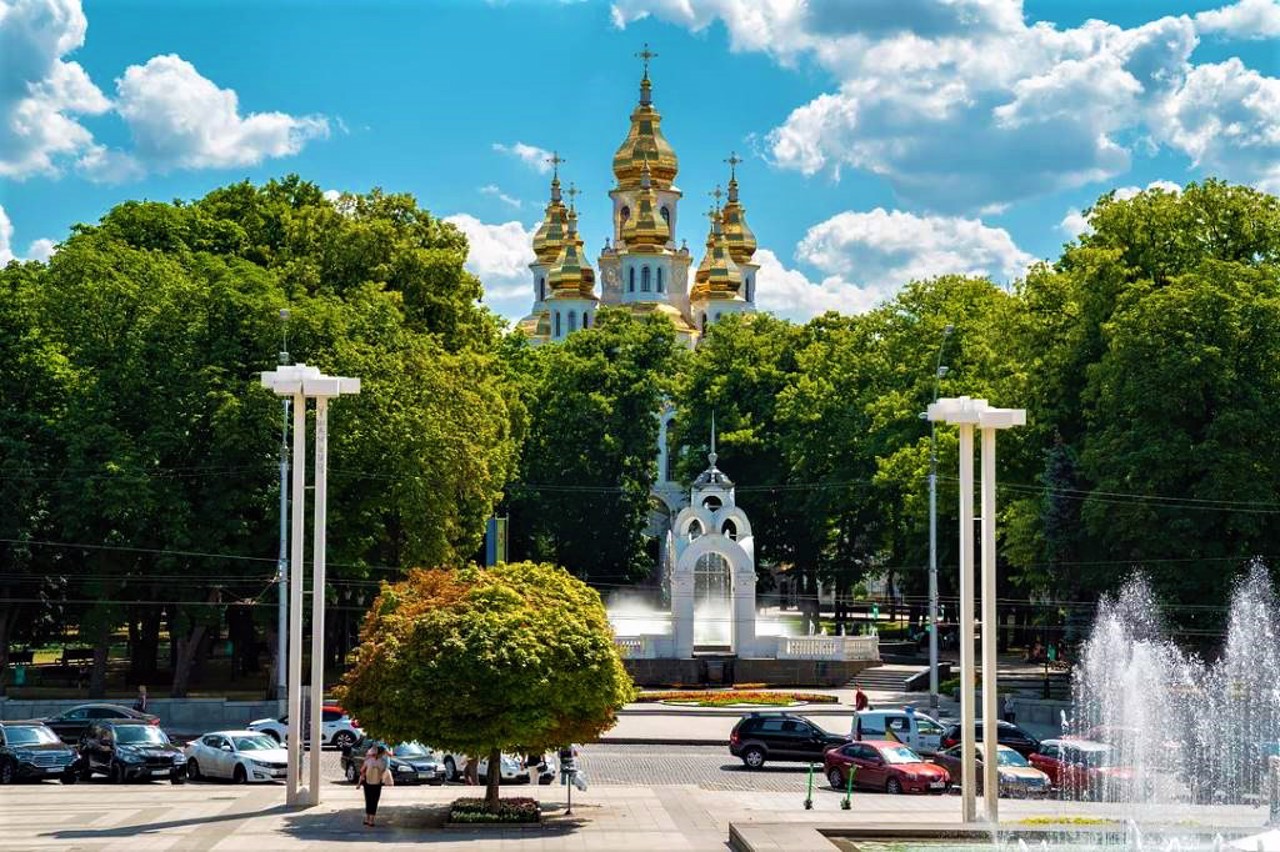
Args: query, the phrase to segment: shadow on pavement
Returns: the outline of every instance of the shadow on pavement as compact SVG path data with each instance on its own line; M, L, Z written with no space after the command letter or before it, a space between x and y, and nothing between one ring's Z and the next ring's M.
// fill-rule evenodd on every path
M261 816L283 813L289 809L282 804L260 810L223 814L149 823L125 825L101 829L76 829L58 830L46 833L40 836L60 839L86 839L134 836L188 827L214 824L224 822L241 821Z
M292 838L303 841L366 842L372 839L384 839L396 842L433 843L451 843L527 837L559 837L574 834L588 822L588 818L577 811L588 811L598 806L587 805L575 806L574 816L564 816L564 806L558 803L542 803L543 822L539 824L507 824L445 827L449 803L380 806L375 827L369 828L362 825L363 810L357 806L338 812L321 812L305 811L290 813L285 817L283 831Z

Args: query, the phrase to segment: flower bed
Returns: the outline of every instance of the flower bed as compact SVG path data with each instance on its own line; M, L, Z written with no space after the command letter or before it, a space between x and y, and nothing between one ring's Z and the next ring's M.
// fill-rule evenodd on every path
M710 707L744 705L788 706L813 703L837 703L837 697L830 694L784 691L728 690L713 691L693 690L644 692L637 697L636 702L675 704Z
M491 813L485 810L485 799L476 797L474 798L461 798L454 800L450 807L448 822L453 824L516 823L537 823L541 821L541 810L537 800L526 797L501 798L498 813Z

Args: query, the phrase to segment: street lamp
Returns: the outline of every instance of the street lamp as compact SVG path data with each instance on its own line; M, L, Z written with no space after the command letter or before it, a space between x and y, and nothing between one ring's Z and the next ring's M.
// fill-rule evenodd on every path
M281 396L293 398L293 492L292 517L288 707L289 717L288 735L287 805L315 805L319 803L321 730L323 713L324 617L328 431L327 416L329 399L345 394L351 395L360 393L360 379L324 375L318 368L296 363L262 373L261 384ZM309 785L305 798L299 789L301 760L302 725L301 701L303 574L303 537L304 533L306 404L308 397L316 400L316 432L315 437L312 608L312 644L310 747L312 752Z
M289 417L292 399L285 395L282 400L283 411L281 441L279 453L280 493L279 545L277 570L278 610L275 694L279 715L285 715L288 691L286 670L288 651L289 573L288 544L289 488L288 477L290 460L288 441ZM288 351L288 322L290 314L289 309L280 309L279 314L282 324L282 348L278 355L278 364L283 367L291 360Z
M980 428L982 435L982 524L983 638L984 796L987 821L998 821L998 734L996 640L995 469L995 431L1025 424L1025 410L993 408L985 400L962 397L941 399L929 406L927 416L933 422L942 421L959 426L959 498L961 662L961 762L962 817L966 823L976 820L975 782L976 778L974 667L974 601L973 480L974 428Z
M936 710L939 702L939 672L938 605L937 552L937 513L936 504L937 482L936 421L930 421L930 464L929 487L930 523L929 556L929 618L930 622L929 639L930 665L930 708ZM946 324L943 330L943 337L939 346L934 376L935 380L933 402L937 403L941 378L945 377L949 369L941 363L946 343L954 328L953 324Z

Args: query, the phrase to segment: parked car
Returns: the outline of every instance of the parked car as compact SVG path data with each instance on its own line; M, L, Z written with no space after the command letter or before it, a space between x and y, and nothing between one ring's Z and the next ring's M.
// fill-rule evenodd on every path
M851 738L868 740L895 739L922 754L932 754L940 749L944 727L935 719L911 708L866 710L855 713L851 731Z
M79 776L79 758L77 752L61 741L54 731L38 720L26 721L0 721L0 784L8 784L23 780L42 780L48 778L57 778L65 784L75 783Z
M446 773L440 755L415 741L400 743L389 749L390 755L390 766L396 784L418 784L443 785ZM358 779L361 764L369 749L378 742L366 736L360 740L352 747L343 749L340 763L346 780L354 784Z
M264 782L287 778L287 751L274 739L264 733L246 730L232 730L208 733L190 742L185 749L187 775L190 779L217 778L229 779L237 783Z
M322 709L322 745L331 745L337 748L350 748L365 735L356 723L338 705L324 705ZM261 719L250 722L247 727L251 731L262 732L272 737L279 743L286 743L288 734L288 716L284 715L277 719ZM309 738L309 727L304 722L303 737L305 743Z
M828 749L848 742L848 737L827 731L807 718L783 712L755 712L742 717L735 725L730 735L729 752L740 759L748 769L759 769L768 761L819 762Z
M522 784L531 782L531 773L522 760L512 755L502 754L500 764L500 782L510 784ZM469 759L463 755L444 753L441 758L447 780L454 781L461 780ZM479 778L484 779L488 774L488 758L479 758L477 772Z
M186 756L158 726L136 720L112 720L93 722L81 739L80 746L82 779L87 780L95 773L105 774L114 784L132 780L151 780L157 778L167 778L174 784L182 784L186 777Z
M102 703L92 703L72 707L58 715L41 720L65 742L76 745L92 723L96 721L123 720L141 721L154 726L160 726L160 719L157 715L136 711L126 706Z
M1031 765L1027 758L1008 746L1000 745L997 750L998 762L999 795L1009 797L1040 797L1048 795L1052 787L1047 774ZM965 781L963 773L961 745L957 745L933 755L932 761L947 770L952 782L963 785ZM976 749L976 761L977 775L975 791L980 795L984 788L984 747L979 743Z
M1011 748L1028 758L1039 751L1040 741L1035 737L1014 723L999 720L997 730L997 743ZM959 723L948 725L942 736L941 745L943 749L953 748L961 742L961 727ZM984 732L983 720L978 719L975 724L975 736L978 743L982 743Z
M1046 774L1052 784L1070 798L1129 798L1133 792L1131 788L1135 781L1135 774L1131 768L1116 764L1116 754L1113 748L1103 743L1076 738L1061 738L1042 741L1038 752L1029 758L1032 765Z
M823 762L824 772L833 789L845 790L850 773L853 772L853 785L858 788L878 790L893 794L908 793L944 793L949 786L950 776L944 768L928 762L909 747L898 742L883 740L863 740L846 744L827 751Z

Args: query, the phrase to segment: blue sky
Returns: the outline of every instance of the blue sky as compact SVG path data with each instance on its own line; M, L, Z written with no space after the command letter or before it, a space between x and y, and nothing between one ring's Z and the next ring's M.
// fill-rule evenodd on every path
M296 172L330 190L406 190L435 214L452 217L473 238L472 268L482 276L496 311L518 318L530 304L528 239L541 214L550 178L534 148L561 152L563 179L577 183L582 232L594 257L608 231L610 158L626 131L641 69L634 53L647 41L659 54L652 67L654 98L681 163L677 184L686 192L680 233L700 255L710 190L728 177L724 157L739 152L742 198L762 249L758 290L763 307L800 320L823 309L865 310L913 276L978 271L1009 282L1036 258L1052 257L1085 224L1079 214L1101 193L1217 176L1280 191L1280 7L1275 0L1229 2L945 0L619 0L615 2L183 2L0 0L0 257L46 257L76 222L92 222L120 200L195 198L217 185Z

